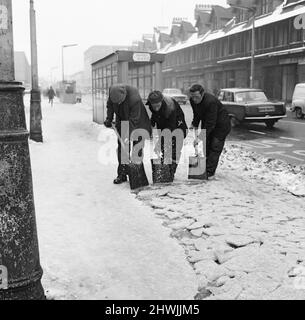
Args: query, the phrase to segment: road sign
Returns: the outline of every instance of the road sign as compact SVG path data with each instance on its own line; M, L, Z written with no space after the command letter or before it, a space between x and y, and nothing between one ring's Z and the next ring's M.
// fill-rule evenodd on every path
M134 53L133 56L133 61L136 62L150 62L151 60L151 55L148 53Z

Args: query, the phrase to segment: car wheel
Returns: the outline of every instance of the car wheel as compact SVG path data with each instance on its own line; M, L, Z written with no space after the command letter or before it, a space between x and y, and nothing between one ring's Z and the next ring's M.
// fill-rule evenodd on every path
M237 127L239 125L239 121L233 116L230 116L230 121L232 129L233 128Z
M296 118L299 119L303 119L304 116L301 108L296 108L295 113L296 111Z
M269 120L265 122L268 129L273 129L274 125L275 125L276 121L272 120Z

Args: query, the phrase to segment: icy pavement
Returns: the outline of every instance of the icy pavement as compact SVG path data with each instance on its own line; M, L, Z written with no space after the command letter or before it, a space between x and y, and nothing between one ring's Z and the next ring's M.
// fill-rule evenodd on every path
M279 161L263 158L234 145L227 145L216 180L207 182L187 182L187 165L186 161L178 167L177 179L173 185L151 186L137 194L131 194L127 184L120 186L111 185L116 171L116 164L102 164L105 146L110 144L115 148L116 139L113 132L91 123L91 112L89 108L56 104L54 111L44 105L44 145L31 143L31 149L41 260L45 273L43 281L49 298L64 299L305 299L305 167L293 167ZM149 158L145 162L147 173L150 178Z
M305 183L305 167L292 167L280 161L262 158L254 153L250 153L235 145L227 145L216 180L203 183L190 183L186 186L181 177L185 174L186 168L180 167L178 179L173 185L164 187L154 186L138 194L138 198L153 208L165 226L171 230L172 234L184 248L187 258L198 278L198 293L195 299L305 299L305 196L303 192ZM298 196L292 196L292 189Z
M44 270L43 283L48 299L127 299L136 300L140 299L181 300L194 299L197 289L195 274L185 259L184 251L155 217L151 208L136 200L135 195L131 194L127 184L115 187L112 182L116 174L116 164L103 165L97 160L101 144L98 140L100 128L92 123L92 114L90 108L78 105L66 105L55 103L53 110L43 100L43 126L44 144L30 143L36 211L41 261Z

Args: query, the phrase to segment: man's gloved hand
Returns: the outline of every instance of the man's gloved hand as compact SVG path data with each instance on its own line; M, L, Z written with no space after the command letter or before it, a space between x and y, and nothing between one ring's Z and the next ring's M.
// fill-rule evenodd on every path
M112 128L112 122L108 120L105 120L104 123L105 127L108 128Z
M193 147L197 147L199 145L200 141L199 137L198 139L197 137L194 141L193 145L195 146Z

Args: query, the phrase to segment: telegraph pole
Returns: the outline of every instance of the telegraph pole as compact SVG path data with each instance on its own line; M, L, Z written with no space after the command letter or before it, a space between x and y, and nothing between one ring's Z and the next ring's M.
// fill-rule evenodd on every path
M23 98L24 89L20 83L15 81L14 68L14 55L12 19L12 0L0 0L0 120L0 239L0 300L40 300L45 299L44 291L41 284L42 270L40 266L34 202L31 166L28 141L29 134L26 129L26 125Z
M37 45L36 28L36 13L34 7L34 1L30 0L30 17L31 51L31 63L32 85L31 95L30 114L30 139L37 142L43 142L42 130L41 119L42 121L41 102L41 94L39 86L38 69Z

